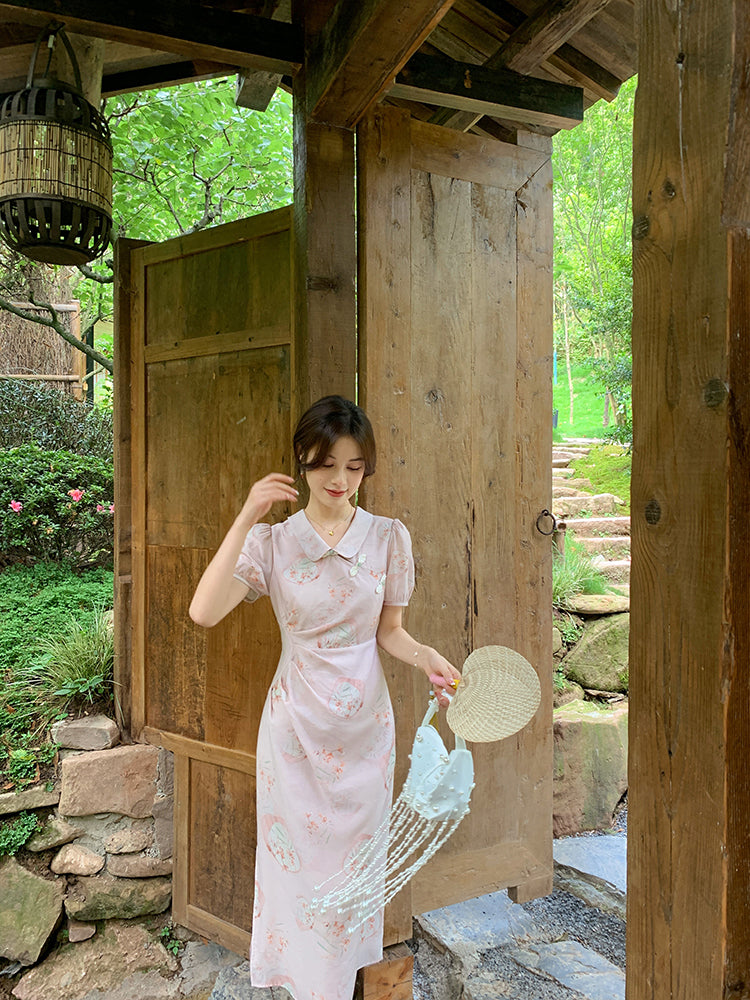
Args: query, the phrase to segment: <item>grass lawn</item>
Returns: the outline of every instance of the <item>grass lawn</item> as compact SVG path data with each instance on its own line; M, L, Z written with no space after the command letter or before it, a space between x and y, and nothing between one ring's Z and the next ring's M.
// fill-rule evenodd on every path
M593 446L588 456L573 462L576 477L588 479L592 484L596 493L613 493L625 502L625 507L617 509L619 514L630 515L631 452L619 444Z
M558 355L557 383L553 388L553 406L558 412L558 422L554 440L560 441L567 437L584 437L601 438L605 430L603 425L604 399L603 388L593 378L591 364L576 364L571 367L573 387L573 422L570 421L570 402L568 376L564 356Z

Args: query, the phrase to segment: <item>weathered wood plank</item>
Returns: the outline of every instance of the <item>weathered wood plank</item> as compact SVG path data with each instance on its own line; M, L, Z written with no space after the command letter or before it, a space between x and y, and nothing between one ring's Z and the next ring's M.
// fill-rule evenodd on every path
M412 122L413 141L412 164L413 168L474 183L495 185L515 191L525 184L529 176L546 162L549 153L474 136L467 136L459 141L446 129L423 122Z
M301 380L294 376L293 421L316 399L337 392L347 398L355 398L356 317L355 292L356 267L354 133L345 129L307 122L300 113L298 100L295 121L294 267L294 331L295 371L305 374Z
M288 321L272 327L250 330L243 330L203 337L192 337L188 339L174 341L170 344L148 346L144 351L145 364L206 356L214 356L246 350L285 345L290 343L291 335Z
M750 11L746 4L739 3L734 6L735 31L735 45L730 102L730 121L728 151L726 161L722 216L725 226L750 228L750 186L747 182L746 166L750 160L750 77L747 72L750 59Z
M389 91L389 95L402 98L476 113L543 125L555 128L571 128L583 119L583 91L579 88L521 75L508 70L494 70L417 53L396 77L396 81Z
M140 735L140 740L168 750L181 757L197 760L238 771L254 776L256 768L256 755L199 740L196 740L150 726L145 726Z
M178 0L159 0L158 5L145 0L130 0L127 5L103 4L95 0L65 0L64 11L49 0L18 0L18 2L0 4L0 14L18 22L42 25L63 16L68 31L186 55L195 58L224 62L234 66L249 67L280 73L294 73L300 68L303 58L302 36L296 25L193 3L186 5Z
M190 769L191 761L188 755L175 751L174 762L174 814L173 819L174 829L172 891L172 913L174 921L188 927L188 876L190 804L189 794L190 784ZM155 741L154 745L163 745Z
M266 111L281 81L281 75L262 71L238 73L236 87L235 102L237 106L259 111Z
M230 76L236 68L225 63L206 60L186 60L176 61L166 56L163 62L134 69L108 72L102 78L101 91L104 98L126 93L182 84L188 82ZM4 81L0 79L0 86L4 86Z
M412 467L411 424L411 270L405 263L410 260L411 244L410 216L411 152L409 115L399 109L382 107L369 114L359 125L357 136L358 174L358 242L360 265L358 288L359 331L358 376L359 397L373 424L378 445L378 468L374 477L364 481L360 494L365 508L379 514L398 517L409 527L412 522L412 489L418 472ZM404 665L384 655L383 662L397 719L414 719L414 679ZM385 910L384 941L388 943L403 941L411 935L412 908L411 885L407 885ZM395 787L400 788L406 778L412 733L400 725L397 729Z
M639 7L639 77L634 130L634 181L633 446L629 773L634 776L629 794L628 877L628 990L631 1000L742 997L750 981L750 951L747 946L747 898L740 900L733 870L746 870L749 802L745 785L749 744L745 661L738 676L735 642L747 636L746 557L732 547L729 497L742 496L750 473L746 451L746 423L731 424L728 409L732 360L745 362L731 327L736 291L729 279L728 239L721 218L732 71L734 5L727 0L668 6L648 0ZM729 736L729 720L739 728ZM747 367L738 378L746 384Z
M405 943L400 943L384 950L383 961L359 969L355 983L354 1000L413 1000L413 975L414 957L410 948Z
M306 110L311 119L351 129L385 91L391 80L417 49L454 0L360 0L356 5L346 0L340 0L317 36L311 39L306 61L307 75Z
M123 731L129 731L131 708L132 645L132 624L131 481L132 477L131 426L132 415L129 403L129 382L131 375L132 318L131 309L133 291L132 284L131 254L134 250L147 244L142 241L120 239L115 242L114 337L114 364L113 387L114 413L114 473L115 495L114 596L115 642L114 679L117 689L117 721Z

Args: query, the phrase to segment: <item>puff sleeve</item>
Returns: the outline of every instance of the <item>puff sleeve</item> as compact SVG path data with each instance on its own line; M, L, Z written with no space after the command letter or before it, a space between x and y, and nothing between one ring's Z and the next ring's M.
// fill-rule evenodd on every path
M250 602L269 594L269 586L273 560L271 525L264 523L257 523L249 530L233 573L234 578L244 583L250 588L244 600Z
M414 565L412 553L411 539L408 530L398 519L394 519L388 543L386 577L384 591L384 605L406 606L410 599L414 586Z

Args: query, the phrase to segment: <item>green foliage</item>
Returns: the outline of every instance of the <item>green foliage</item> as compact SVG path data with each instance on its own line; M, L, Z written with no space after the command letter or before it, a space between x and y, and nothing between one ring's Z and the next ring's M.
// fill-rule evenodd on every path
M629 450L614 444L594 446L587 455L573 462L576 477L587 478L592 484L596 493L613 493L625 502L621 514L628 514L630 507L630 491L632 456Z
M562 640L565 646L569 647L575 644L583 633L583 625L580 621L569 614L558 614L555 618L554 623L561 635Z
M12 819L0 822L0 856L13 855L25 845L38 828L39 824L37 816L33 813L25 811L18 814Z
M569 385L566 365L558 365L558 383L553 386L553 405L558 411L558 439L562 440L565 436L576 437L603 438L605 431L603 425L604 403L603 386L596 380L593 363L589 361L572 364L571 369L574 402L573 413L573 423L570 422Z
M555 136L553 147L555 230L554 267L555 306L555 337L560 350L569 348L571 360L581 362L590 358L605 358L611 361L630 354L632 305L631 204L632 176L632 131L636 80L624 83L616 100L609 104L601 100L586 112L583 124ZM604 388L613 393L619 406L626 407L625 396L608 377L614 370L600 369Z
M111 695L113 680L114 638L111 612L100 607L95 609L91 618L84 621L71 616L63 630L38 639L35 661L21 672L20 679L30 687L36 686L40 700L59 699L67 707L85 707Z
M176 957L179 953L183 945L181 941L174 937L173 926L167 923L159 932L159 936L164 947Z
M553 548L552 599L554 607L566 608L576 594L603 594L608 592L610 588L604 576L597 570L579 542L572 538L566 538L564 555L557 548Z
M0 453L0 548L5 560L67 560L81 566L111 563L113 555L113 468L109 462L64 451L44 451L31 443Z
M113 449L113 431L112 414L105 409L90 406L56 390L0 377L0 449L8 449L27 444L34 444L43 449L62 450L111 462Z
M5 773L8 780L14 784L16 788L21 789L38 780L40 767L52 763L58 748L55 744L38 740L32 733L25 733L16 739L11 738L11 733L7 737L4 733L2 747L4 758Z
M38 641L46 636L55 635L65 628L71 617L84 622L91 619L93 607L111 606L113 598L113 573L105 567L78 571L69 564L38 563L31 566L10 566L0 573L0 733L10 721L8 716L16 715L21 709L20 705L3 717L3 679L8 680L18 668L31 662L32 652Z
M594 376L611 394L615 401L616 409L616 422L605 430L605 437L622 444L632 444L632 354L620 354L611 359L603 357L594 363Z

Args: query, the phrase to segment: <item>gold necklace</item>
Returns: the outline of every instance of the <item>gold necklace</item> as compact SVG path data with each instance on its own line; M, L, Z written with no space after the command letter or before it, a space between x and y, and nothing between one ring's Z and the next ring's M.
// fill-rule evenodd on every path
M333 536L336 529L338 527L342 524L351 520L354 515L356 509L352 509L350 513L344 518L335 524L332 529L321 524L311 517L306 509L305 513L307 517L311 522L322 530L326 532L329 536Z

